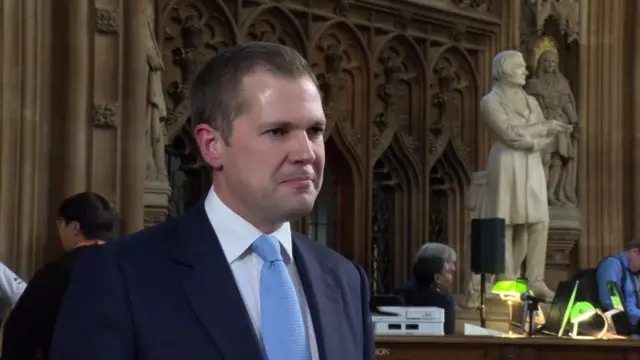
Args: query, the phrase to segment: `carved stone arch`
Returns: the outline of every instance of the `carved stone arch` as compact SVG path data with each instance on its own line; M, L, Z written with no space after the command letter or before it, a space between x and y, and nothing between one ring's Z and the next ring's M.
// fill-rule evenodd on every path
M218 52L236 44L238 39L237 29L227 8L221 1L188 0L170 1L161 11L162 51L165 70L163 74L163 87L167 104L168 115L165 122L167 134L166 158L172 192L170 203L170 216L178 216L199 200L211 183L210 172L207 166L201 162L198 150L191 131L190 118L190 106L188 86L205 61Z
M188 87L192 79L205 61L216 53L236 44L238 38L237 29L230 17L225 5L215 1L211 2L207 1L190 0L177 2L172 7L168 7L162 22L163 26L163 45L162 49L165 71L163 75L163 84L168 102L169 113L166 121L168 144L181 132L183 127L187 124L190 113Z
M429 172L429 194L428 225L429 231L428 241L444 243L452 247L457 252L459 268L467 270L470 259L469 247L467 240L470 226L468 214L465 210L464 203L465 195L470 183L470 175L455 149L452 142L448 141L440 155L435 161ZM463 289L464 279L467 274L463 271L456 272L454 294Z
M164 29L166 25L166 21L169 17L169 13L177 7L188 7L194 5L212 9L211 14L217 11L220 18L224 24L229 24L233 30L233 44L238 43L240 38L237 25L236 26L231 13L225 4L223 0L167 0L163 7L160 10L158 14L158 29ZM161 49L164 36L159 36L158 38L160 43Z
M399 138L402 149L406 152L417 172L421 173L424 168L423 142L425 108L423 100L426 92L427 73L424 59L417 44L404 33L395 33L382 38L374 53L376 61L374 69L374 80L376 101L378 106L382 105L382 109L374 114L372 162L376 160L387 148L391 143L391 138L386 137L390 135ZM381 118L385 114L387 118Z
M293 14L278 4L265 4L254 9L244 18L240 27L239 33L242 34L243 42L256 41L264 41L277 43L291 47L297 50L303 57L307 58L309 51L308 45L305 33L302 28L299 21L293 15Z
M339 208L335 211L345 215L341 222L348 225L341 228L338 249L349 258L357 258L362 251L368 247L364 234L367 213L361 207L367 202L368 189L362 186L367 180L366 168L367 124L369 96L369 55L362 39L357 31L351 24L339 20L329 22L324 26L315 25L309 49L309 62L317 76L323 97L327 126L325 135L327 155L327 168L331 170L332 163L345 165L341 169L338 198Z
M395 33L380 39L379 44L374 53L376 61L373 70L374 100L371 105L373 109L371 162L373 166L373 187L374 197L372 222L374 268L373 275L373 284L377 291L389 291L383 287L389 280L394 283L402 282L409 275L404 264L412 262L416 246L424 241L426 227L423 220L424 208L424 200L415 194L424 194L425 174L426 167L424 154L425 110L424 100L427 80L426 65L418 47L407 35ZM383 193L394 206L380 206L380 196L376 192ZM384 167L390 167L387 172L396 173L391 186L386 178ZM391 219L389 226L383 226L378 223L382 219ZM381 234L376 228L389 228L390 234ZM383 254L384 249L394 249L393 254ZM392 263L392 268L381 263L386 261ZM381 213L395 211L385 215ZM383 273L380 268L388 272Z
M368 94L369 68L369 55L366 47L357 30L349 23L339 19L329 22L315 34L311 43L309 61L317 76L319 81L328 123L325 138L332 136L335 128L339 127L341 136L344 144L351 154L347 157L357 161L354 166L363 170L365 162L364 158L366 143L367 124L366 120L369 98Z
M479 85L479 77L472 59L464 48L456 44L448 44L437 50L431 58L429 66L429 91L427 95L427 109L428 129L427 133L428 145L428 165L430 169L434 162L438 158L450 140L453 147L467 169L475 169L477 161L476 156L478 125L479 121L478 102L480 92Z

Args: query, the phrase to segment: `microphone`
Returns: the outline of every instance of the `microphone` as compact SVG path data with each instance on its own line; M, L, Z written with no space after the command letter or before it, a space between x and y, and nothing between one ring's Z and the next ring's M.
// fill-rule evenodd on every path
M537 297L533 295L525 293L524 293L520 295L520 300L524 302L544 303L551 303L548 300L543 298Z

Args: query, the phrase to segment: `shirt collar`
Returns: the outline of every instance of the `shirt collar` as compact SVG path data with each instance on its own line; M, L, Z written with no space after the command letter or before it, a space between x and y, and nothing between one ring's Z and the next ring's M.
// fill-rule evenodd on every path
M213 187L211 187L204 204L206 213L217 236L229 265L243 256L244 256L255 240L257 240L263 233L232 210L226 205L222 201L217 195ZM293 260L292 249L291 230L289 222L285 222L277 230L270 234L280 241L283 258L286 262Z

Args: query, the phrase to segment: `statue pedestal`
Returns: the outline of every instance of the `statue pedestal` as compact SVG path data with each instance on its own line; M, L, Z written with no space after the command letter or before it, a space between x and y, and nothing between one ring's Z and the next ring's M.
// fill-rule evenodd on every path
M580 209L575 207L550 207L550 219L548 240L547 261L547 265L571 265L570 253L579 240L581 231L580 226Z
M574 256L572 251L579 240L581 232L581 228L580 209L576 207L550 207L550 221L546 262L546 273L547 285L552 289L556 289L558 281L566 279L572 275L575 269L571 268L576 261L572 261Z
M145 181L144 204L144 227L147 228L165 221L169 211L169 201L171 193L171 188L168 182L152 181Z

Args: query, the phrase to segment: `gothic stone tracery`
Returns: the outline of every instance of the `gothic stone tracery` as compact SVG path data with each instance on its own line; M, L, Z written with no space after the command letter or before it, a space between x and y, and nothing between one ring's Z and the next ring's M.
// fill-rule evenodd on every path
M305 9L306 2L246 2L240 10L233 1L182 0L169 2L162 7L162 48L166 69L163 84L168 101L168 154L173 190L174 214L180 213L203 191L209 179L198 160L189 128L187 84L206 58L225 48L244 41L266 41L282 43L295 48L306 57L318 76L328 122L327 139L328 163L339 164L340 174L335 174L339 209L333 209L344 216L337 246L339 250L368 268L376 292L387 292L406 279L414 253L434 232L441 231L446 237L434 236L433 241L445 241L463 255L466 242L466 215L461 203L471 170L475 170L477 122L476 105L479 85L476 68L477 44L490 33L476 26L472 16L457 18L454 12L433 23L422 20L429 11L424 5L401 5L398 13L358 1L316 1L312 9ZM488 1L453 1L452 5L474 12L486 13Z

